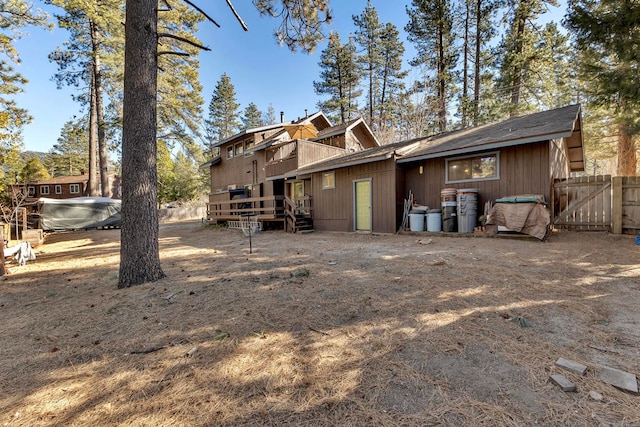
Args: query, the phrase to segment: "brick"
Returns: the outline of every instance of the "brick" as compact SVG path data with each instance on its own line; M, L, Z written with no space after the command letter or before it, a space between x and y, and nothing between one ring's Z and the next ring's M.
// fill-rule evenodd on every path
M577 386L565 377L563 375L557 374L553 374L555 375L551 375L550 380L560 387L563 391L568 392L574 392L577 390Z
M562 358L560 358L554 363L558 366L571 372L576 373L580 375L584 375L587 370L587 366L581 364L577 362L569 360Z
M600 369L597 376L601 381L626 391L638 394L638 385L636 375L610 367L605 366Z

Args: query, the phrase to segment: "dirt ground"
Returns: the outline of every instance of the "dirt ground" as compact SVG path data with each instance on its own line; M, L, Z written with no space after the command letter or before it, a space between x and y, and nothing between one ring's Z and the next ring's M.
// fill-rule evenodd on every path
M10 275L0 278L0 426L204 426L208 425L385 426L485 425L512 426L636 426L640 425L640 397L601 382L596 375L603 365L640 375L640 249L633 237L596 233L554 233L548 240L400 235L262 232L252 238L253 254L241 231L206 227L194 221L161 225L161 261L167 279L127 289L117 289L120 230L102 230L51 234L36 250L39 257L22 268L9 262ZM585 364L589 369L584 377L561 369L553 363L560 357ZM564 392L548 380L551 374L561 373L577 385L577 392Z

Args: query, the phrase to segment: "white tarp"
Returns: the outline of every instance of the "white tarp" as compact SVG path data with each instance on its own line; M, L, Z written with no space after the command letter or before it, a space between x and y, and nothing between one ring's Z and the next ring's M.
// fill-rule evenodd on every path
M18 245L8 248L4 249L4 254L5 258L13 256L20 266L26 265L27 261L35 260L36 256L29 242L25 241Z
M80 198L62 199L39 198L38 205L40 217L40 228L46 231L84 229L113 226L118 227L121 225L121 200L98 197L78 197Z

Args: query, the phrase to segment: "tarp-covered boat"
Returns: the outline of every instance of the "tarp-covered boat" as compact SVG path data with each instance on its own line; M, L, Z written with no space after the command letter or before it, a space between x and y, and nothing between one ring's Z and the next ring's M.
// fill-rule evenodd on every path
M121 200L98 197L77 197L79 198L61 199L39 198L38 204L40 219L40 228L46 231L61 230L68 230L111 227L121 227Z

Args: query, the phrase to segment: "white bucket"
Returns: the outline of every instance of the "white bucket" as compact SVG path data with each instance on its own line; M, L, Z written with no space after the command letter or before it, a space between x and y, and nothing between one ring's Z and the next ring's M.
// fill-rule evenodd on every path
M442 232L442 219L441 210L437 209L427 211L427 231L432 232Z
M409 213L410 225L410 230L415 232L419 232L424 231L425 221L425 216L424 212L411 212Z

